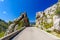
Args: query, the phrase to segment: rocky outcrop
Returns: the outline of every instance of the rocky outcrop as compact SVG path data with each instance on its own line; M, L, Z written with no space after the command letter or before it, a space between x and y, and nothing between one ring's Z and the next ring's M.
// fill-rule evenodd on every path
M15 20L14 21L9 27L6 34L8 34L15 31L13 30L16 29L17 26L16 26L22 19L24 22L24 26L26 27L30 26L29 20L27 16L26 12L25 12L20 15L22 16L20 16Z

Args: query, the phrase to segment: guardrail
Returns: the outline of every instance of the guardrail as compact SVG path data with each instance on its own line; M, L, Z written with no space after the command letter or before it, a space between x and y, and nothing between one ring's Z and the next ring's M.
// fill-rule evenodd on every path
M1 40L11 40L13 38L23 30L27 27L22 27L21 29L11 33L7 35L0 39Z

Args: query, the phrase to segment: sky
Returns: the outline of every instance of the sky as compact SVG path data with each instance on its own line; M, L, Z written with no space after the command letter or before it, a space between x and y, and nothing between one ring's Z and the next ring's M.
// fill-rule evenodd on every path
M23 12L27 12L28 17L31 22L34 22L36 19L36 12L41 11L43 11L47 8L51 6L56 3L57 3L58 0L0 0L0 19L7 21L5 22L12 21L17 18L22 14L19 13Z

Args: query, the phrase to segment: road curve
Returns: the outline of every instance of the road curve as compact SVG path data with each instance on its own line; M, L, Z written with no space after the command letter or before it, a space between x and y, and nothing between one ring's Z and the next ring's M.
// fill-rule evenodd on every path
M57 40L49 35L47 35L47 34L42 32L42 31L35 27L28 27L25 29L15 37L11 40Z

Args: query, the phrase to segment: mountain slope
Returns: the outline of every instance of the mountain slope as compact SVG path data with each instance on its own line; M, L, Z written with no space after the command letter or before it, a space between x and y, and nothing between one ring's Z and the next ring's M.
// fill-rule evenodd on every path
M0 19L0 32L5 31L6 31L6 30L8 27L8 22L7 24L4 20Z

